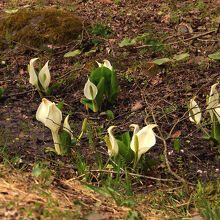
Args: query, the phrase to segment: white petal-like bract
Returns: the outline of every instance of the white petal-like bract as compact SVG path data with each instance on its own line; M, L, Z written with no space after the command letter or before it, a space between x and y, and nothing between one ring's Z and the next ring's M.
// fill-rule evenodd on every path
M99 67L103 66L102 65L107 68L109 68L112 72L112 68L113 69L111 64L108 60L104 59L103 61L105 62L102 64L96 61Z
M49 109L47 118L45 122L45 126L46 126L53 132L58 132L61 125L62 117L62 113L58 107L57 107L55 103L51 103L53 104L49 105Z
M50 72L48 66L49 61L47 61L45 65L42 68L39 73L39 76L38 77L41 84L45 91L47 91L48 88L51 80L51 77Z
M68 121L69 119L69 115L67 115L64 121L63 126L63 130L67 131L71 136L71 139L73 139L73 136L71 128Z
M215 107L213 111L219 123L220 123L220 103L219 105Z
M108 153L110 156L114 156L113 157L118 155L118 152L119 150L117 141L114 136L112 130L117 126L110 126L107 131L108 131L110 143L111 143L111 149L108 149Z
M216 88L219 83L217 83L211 86L210 96L209 96L207 109L211 117L211 120L213 120L213 113L215 113L214 109L219 105L219 94Z
M58 132L61 125L62 117L62 113L58 107L55 104L48 100L44 98L43 98L41 103L37 110L36 115L36 119L40 121L46 126L53 132Z
M140 159L141 155L147 152L151 147L155 145L156 141L155 133L153 132L153 128L158 126L155 124L149 124L137 132L134 129L134 132L130 146L132 150L136 153L135 151L134 136L137 135L138 141L138 147L139 145L138 152L138 160ZM140 127L135 125L130 125L136 129Z
M37 89L39 89L38 82L38 78L34 68L34 62L39 58L34 58L30 60L29 69L28 67L29 74L30 76L29 81L32 85L36 86Z
M88 79L84 87L84 94L86 98L90 100L94 100L98 92L98 90L94 83L93 83Z
M36 118L37 120L42 122L45 126L45 122L47 118L49 109L49 105L50 105L53 103L45 98L43 98L41 103L38 108L36 114Z
M201 111L198 105L194 99L195 99L195 97L190 100L189 113L189 117L190 121L195 123L198 124L200 123L201 119L202 116Z

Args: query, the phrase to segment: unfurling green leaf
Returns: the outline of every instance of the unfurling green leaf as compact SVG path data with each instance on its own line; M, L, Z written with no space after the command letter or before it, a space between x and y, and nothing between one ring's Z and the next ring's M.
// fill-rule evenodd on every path
M181 140L179 138L175 140L174 143L174 147L175 151L179 153L181 145Z
M110 119L114 119L114 114L111 110L107 110L106 113L107 115Z
M184 53L182 54L176 55L172 58L178 61L182 60L190 56L189 55L188 53Z
M153 63L157 64L158 65L162 65L162 64L172 61L168 58L161 58L163 59L158 59L153 61Z
M68 52L65 54L64 53L64 57L67 57L65 58L69 57L73 57L77 55L81 54L81 51L77 49L77 50L72 51Z
M220 60L220 52L215 52L217 53L209 54L208 57L213 59L216 60Z
M121 43L119 43L120 48L121 47L134 45L136 42L136 40L134 39L131 40L130 38L126 37L126 39L125 37Z

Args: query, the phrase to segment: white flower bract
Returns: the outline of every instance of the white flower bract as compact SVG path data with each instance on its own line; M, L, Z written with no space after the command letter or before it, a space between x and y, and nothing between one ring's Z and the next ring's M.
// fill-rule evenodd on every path
M73 139L73 136L71 128L68 121L69 119L69 115L67 115L64 121L63 126L63 130L67 131L71 136L71 139Z
M214 113L219 121L220 121L219 108L219 94L216 88L219 83L215 83L215 84L211 86L210 97L209 95L207 110L209 113L211 117L212 122L213 120L213 113Z
M36 114L36 118L39 122L40 121L47 127L51 130L55 148L58 154L61 154L60 149L59 130L61 126L62 117L62 113L58 107L54 103L50 101L45 98L43 98L41 103L38 108Z
M103 66L102 65L107 68L111 70L112 72L113 69L111 64L108 60L104 59L103 61L105 62L102 64L96 61L99 67Z
M34 62L39 58L34 58L30 60L29 69L28 67L29 74L30 76L29 81L32 85L36 86L37 89L39 89L38 82L38 78L34 68Z
M47 61L45 65L42 68L39 73L38 77L41 84L45 91L47 91L48 88L51 80L51 77L50 72L48 66L49 61Z
M155 134L152 129L158 126L155 124L150 124L144 127L140 130L139 131L139 127L137 124L133 124L129 126L132 127L134 127L133 137L132 138L130 146L132 150L136 153L134 141L134 136L137 135L139 148L138 149L138 160L140 159L141 155L147 152L150 148L156 144L156 139Z
M98 92L98 90L96 86L88 79L84 87L84 94L86 98L90 100L94 100Z
M108 153L110 156L114 156L113 157L118 155L118 151L119 151L117 140L115 138L113 134L113 131L112 130L117 126L110 126L107 131L108 131L109 136L109 140L111 144L111 149L108 149Z
M51 80L51 77L50 72L48 66L48 60L47 62L40 71L38 75L37 75L35 70L34 67L34 62L39 58L34 58L30 60L30 64L28 70L29 70L29 74L30 76L29 81L32 85L36 86L37 89L40 90L40 88L38 84L38 79L44 90L47 91L48 88Z
M202 116L201 111L198 105L194 99L195 99L195 97L190 100L189 113L189 117L190 121L195 123L198 124L200 123L201 119Z

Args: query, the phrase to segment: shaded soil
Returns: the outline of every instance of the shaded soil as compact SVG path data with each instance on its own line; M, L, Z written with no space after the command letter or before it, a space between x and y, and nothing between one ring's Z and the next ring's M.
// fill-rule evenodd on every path
M53 7L68 10L82 19L85 28L82 33L81 39L73 41L72 45L62 46L53 45L53 49L41 50L14 42L10 43L5 51L1 51L0 77L0 85L8 87L0 101L0 144L2 148L7 145L1 155L0 161L9 160L12 166L30 171L35 163L39 161L49 161L49 166L56 169L56 179L65 181L74 177L78 174L75 163L76 158L60 157L51 152L45 153L46 147L53 147L51 132L35 119L35 113L41 101L39 95L28 82L29 78L27 66L31 58L38 57L43 64L48 60L53 83L64 78L64 82L58 90L54 91L48 99L57 103L64 100L63 116L67 115L71 109L72 113L70 119L75 137L80 134L82 122L87 115L85 108L79 101L83 96L83 87L92 68L96 66L96 61L102 62L103 59L108 59L113 65L118 76L121 91L116 102L112 104L106 104L101 113L90 113L90 118L97 133L95 138L97 150L107 159L107 149L101 137L105 134L108 127L113 124L119 127L116 132L121 133L128 130L130 124L137 124L141 126L153 122L157 123L164 136L168 135L172 129L171 138L167 141L168 157L172 170L188 181L196 184L198 179L202 181L216 180L219 176L219 155L217 147L202 139L203 133L188 119L187 104L193 96L197 95L197 102L203 110L203 117L208 120L208 116L204 111L206 107L206 97L209 93L211 85L220 81L220 68L219 63L208 58L208 54L218 51L220 35L217 31L218 23L214 21L219 15L219 7L216 1L208 1L201 4L197 1L183 1L176 3L164 1L113 1L109 0L91 1L49 1L44 3L44 8ZM145 171L145 175L157 178L173 179L172 175L168 172L163 160L164 144L157 138L157 144L147 153L158 163ZM88 136L84 135L79 146L74 149L80 152L83 159L88 161L90 167L95 167L95 153L90 149ZM166 57L172 58L173 56L185 52L189 53L190 57L183 61L156 66L151 63L155 59ZM132 39L147 32L150 37L131 46L121 47L117 45L126 37ZM135 189L140 192L145 192L150 184L155 184L153 180L143 179L141 184ZM64 58L64 53L82 48L83 53L74 57ZM112 30L102 35L104 31L95 32L94 28L99 23L107 26ZM36 2L27 1L16 6L22 8L28 5L34 8L42 7ZM13 7L3 0L0 5L2 17L4 15L4 10ZM181 140L180 149L174 150L174 141L177 138ZM110 120L105 111L109 109L113 111L115 118ZM97 51L89 56L84 54L92 49ZM207 120L207 129L211 123ZM61 167L58 162L64 162ZM152 116L154 112L155 122Z

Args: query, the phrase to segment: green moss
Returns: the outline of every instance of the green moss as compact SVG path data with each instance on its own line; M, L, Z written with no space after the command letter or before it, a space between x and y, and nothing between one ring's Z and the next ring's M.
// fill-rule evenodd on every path
M60 45L64 45L70 42L78 37L82 30L82 24L79 18L75 17L72 13L66 11L53 9L48 9L46 10L39 10L35 11L21 10L14 14L1 19L0 26L0 31L3 38L6 34L6 33L10 36L11 40L35 47L41 47L45 44Z

